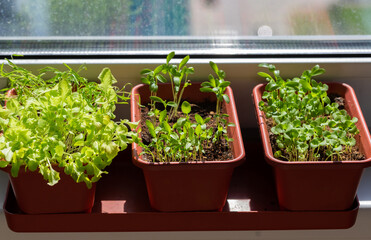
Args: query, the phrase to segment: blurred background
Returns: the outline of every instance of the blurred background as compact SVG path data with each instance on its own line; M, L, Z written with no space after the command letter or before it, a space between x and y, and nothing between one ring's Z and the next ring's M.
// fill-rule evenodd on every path
M273 36L320 35L371 35L371 2L366 0L294 0L262 0L258 1L248 0L108 0L100 0L78 1L73 0L0 0L0 32L2 37L29 36Z

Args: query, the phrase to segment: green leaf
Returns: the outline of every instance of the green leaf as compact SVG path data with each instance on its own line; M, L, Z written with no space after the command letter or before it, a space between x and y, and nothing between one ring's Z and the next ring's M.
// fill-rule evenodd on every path
M299 83L294 81L288 81L287 83L286 81L286 86L291 87L296 89L299 85Z
M335 121L329 121L328 125L330 126L328 127L335 128L337 124Z
M330 98L327 96L322 100L327 104L330 104L331 102Z
M188 54L187 56L183 58L183 59L179 65L179 69L183 68L189 60L190 58L190 57Z
M86 143L82 140L78 141L77 140L74 144L74 146L84 146L84 143Z
M209 73L208 79L210 83L212 86L212 87L216 87L216 82L214 77L210 74Z
M173 81L175 85L176 86L180 86L181 80L179 77L175 76L173 79Z
M270 82L267 84L265 89L268 91L273 91L279 88L279 85L275 82L271 81L273 82Z
M14 154L13 156L13 160L11 170L11 176L13 177L17 177L19 172L20 167L22 163L19 159L14 159Z
M209 87L211 88L216 87L214 86L209 82L205 82L201 83L201 86L204 87Z
M150 83L151 83L149 79L145 77L142 77L141 80L141 82L145 84L150 85Z
M311 83L309 83L305 80L304 79L300 79L300 83L302 86L304 90L305 91L307 92L312 90L312 86L309 84Z
M158 80L159 81L162 83L166 83L167 81L167 80L164 76L160 75L156 75L156 77Z
M171 133L172 131L171 127L168 122L163 122L163 126L165 130L167 133Z
M221 80L225 78L226 74L223 70L219 70L218 75L217 73L218 76Z
M226 103L229 103L230 101L230 99L228 95L227 94L223 94L223 98Z
M166 109L160 112L159 121L160 123L164 122L165 118L166 120L167 114L167 110Z
M164 103L164 99L163 101L160 97L154 96L150 96L150 99L155 102Z
M157 92L158 88L158 85L154 82L153 81L150 85L150 91L153 92Z
M16 99L12 98L8 100L6 104L6 108L11 112L13 113L17 113L20 106L19 102Z
M272 76L267 73L263 72L258 72L258 75L267 79L267 78L271 80L273 80L273 78L271 77Z
M57 155L60 157L62 157L64 153L64 149L63 146L59 145L57 146L56 146L55 150Z
M151 121L147 120L146 119L146 124L148 128L149 132L150 133L152 137L156 137L156 132L155 134L154 126Z
M194 68L193 67L189 67L188 69L187 67L186 74L194 74Z
M213 92L213 89L206 87L204 87L199 89L201 90L199 91L204 92Z
M277 78L280 76L280 71L278 70L274 70L273 73Z
M146 75L152 72L152 70L148 69L145 69L141 70L140 74L142 75Z
M282 152L279 150L275 152L274 155L275 158L280 158L282 156Z
M338 152L342 151L342 146L340 145L332 149L335 151Z
M171 138L175 140L179 140L179 138L178 134L177 134L174 132L173 131L170 135Z
M198 124L204 124L204 120L202 118L199 114L195 114L195 119Z
M66 81L68 80L63 79L59 82L58 87L58 89L62 97L62 99L65 99L67 95L69 95L71 92L71 88L68 82Z
M191 111L191 104L187 101L183 101L182 106L181 104L181 109L184 114L189 114Z
M172 108L177 108L177 104L173 101L169 101L167 104L167 106L174 107Z
M219 70L217 64L213 63L215 62L210 61L209 64L216 74L217 72L218 74Z
M197 125L195 129L195 132L198 137L201 133L202 131L201 125Z
M11 147L7 147L9 148L2 149L1 151L4 156L6 161L8 162L12 162L11 161L13 157L13 150L12 152Z
M312 68L311 73L312 76L317 76L322 74L325 73L325 69L319 67L319 65L316 65L316 66Z
M154 71L155 76L156 75L160 73L163 69L163 65L159 65L161 66L157 66Z
M102 90L105 92L107 92L109 87L110 87L114 84L118 82L117 81L112 74L110 69L108 68L104 68L99 75L98 78L101 82Z
M221 88L225 88L227 87L232 83L228 81L224 81L220 83L219 86Z
M7 167L9 163L6 161L0 160L0 168L4 168Z
M51 168L48 174L48 185L53 186L58 183L58 182L60 179L59 172L58 172Z
M270 67L270 64L264 63L261 63L257 66L261 67L268 68Z
M169 64L170 60L175 56L175 52L173 51L174 52L170 52L167 57L166 59L166 63Z

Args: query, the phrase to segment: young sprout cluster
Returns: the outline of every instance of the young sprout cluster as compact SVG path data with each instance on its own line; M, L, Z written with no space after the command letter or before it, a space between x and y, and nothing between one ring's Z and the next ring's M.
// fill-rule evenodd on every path
M268 83L262 96L262 100L259 104L259 108L265 112L266 117L273 119L273 125L270 130L274 134L277 148L274 153L274 157L294 161L318 161L322 160L329 161L340 161L349 160L341 157L351 153L351 149L356 143L355 136L359 131L356 126L357 118L351 118L344 109L339 109L339 104L331 101L327 94L328 85L316 81L312 78L325 72L325 70L316 65L310 70L305 70L300 77L285 80L280 77L280 71L276 69L274 65L268 64L262 64L258 66L267 68L273 75L263 72L257 73L266 79Z
M188 79L188 75L194 73L193 67L187 67L186 65L189 60L189 56L187 56L180 62L179 66L170 64L171 59L175 56L175 52L171 52L166 59L166 63L156 67L153 71L149 69L143 69L141 72L142 77L141 80L144 84L148 84L150 88L151 94L151 108L153 112L155 109L155 104L152 97L156 97L158 89L158 82L163 83L167 83L166 75L170 76L169 77L172 89L173 101L167 103L171 108L169 114L171 119L172 119L178 116L178 110L184 90L190 85L190 81Z
M217 65L214 62L210 61L210 65L218 77L219 78L215 78L210 74L208 78L209 81L204 82L200 85L203 87L199 90L202 92L210 92L215 93L217 99L216 110L216 120L218 128L218 138L222 137L223 131L222 126L220 123L221 119L223 122L223 124L227 125L226 118L229 115L221 114L221 107L223 102L229 103L230 101L229 97L228 96L225 92L226 88L230 85L230 82L224 80L226 74L223 70L219 70Z
M167 57L166 64L161 65L153 70L146 69L142 70L142 82L149 85L151 93L150 100L150 108L149 115L151 120L146 120L145 124L151 136L151 140L148 144L144 144L139 138L136 142L143 148L142 154L150 155L153 161L166 162L175 162L204 161L205 148L220 141L223 137L227 142L233 141L227 137L227 126L233 126L233 124L228 124L226 118L229 116L221 113L221 108L223 101L229 102L229 98L225 93L226 88L231 82L224 81L225 73L217 67L216 63L210 62L210 64L220 79L215 79L210 74L209 81L202 84L201 92L212 92L216 94L217 100L216 112L217 124L215 128L207 127L210 117L204 119L198 114L194 115L194 121L190 120L191 106L189 102L181 100L185 88L192 84L188 78L188 74L194 73L193 67L188 67L184 65L189 61L189 56L185 57L178 66L169 64L170 60L175 56L173 51ZM171 81L173 99L169 101L164 100L157 96L158 82L166 82L165 78L162 74L168 74ZM178 117L178 107L180 107L184 117ZM157 109L156 104L162 106Z

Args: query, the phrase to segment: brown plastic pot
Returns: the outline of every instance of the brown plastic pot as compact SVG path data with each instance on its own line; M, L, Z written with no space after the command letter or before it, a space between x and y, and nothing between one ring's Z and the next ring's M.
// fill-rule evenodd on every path
M290 210L344 210L350 208L355 198L358 185L364 168L371 165L371 141L370 134L354 91L349 85L341 83L326 83L329 87L328 93L335 93L345 98L345 107L350 116L358 118L357 126L360 131L356 138L357 143L360 149L365 155L366 159L361 161L351 161L333 162L329 161L315 162L292 162L284 161L274 158L265 119L264 113L259 109L258 104L262 100L262 95L265 89L265 84L260 84L253 89L253 96L258 124L259 124L261 136L265 153L265 159L274 169L279 204L282 208Z
M9 176L10 182L14 192L18 206L24 213L31 214L58 213L90 212L94 204L96 184L94 183L91 189L87 188L85 183L77 183L69 176L65 174L62 168L54 167L56 171L60 172L60 180L55 186L49 186L38 171L31 172L30 170L26 171L24 167L21 167L19 172L18 177L12 177L10 173L10 166L1 170L8 172Z
M155 163L144 160L139 155L142 150L137 144L132 144L133 154L133 163L143 170L150 202L152 208L161 211L194 211L221 210L225 204L231 177L235 167L241 164L244 160L245 153L238 119L234 101L232 89L228 87L226 91L230 99L230 103L225 105L227 114L229 114L229 122L233 122L237 126L228 128L230 136L233 140L232 147L235 158L227 161L212 161L200 162L194 161L186 163L173 162L169 163ZM139 98L142 104L148 103L150 94L148 85L141 84L133 88L131 98L131 120L136 122L141 119L139 103ZM215 95L208 93L202 93L199 91L200 83L193 83L184 92L182 99L194 103L199 103L205 101L216 101ZM160 84L158 91L158 96L166 100L172 99L171 89L171 85L167 84Z

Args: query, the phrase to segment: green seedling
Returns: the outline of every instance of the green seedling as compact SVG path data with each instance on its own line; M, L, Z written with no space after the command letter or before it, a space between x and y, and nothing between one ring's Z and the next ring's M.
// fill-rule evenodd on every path
M172 51L167 57L166 64L160 65L154 70L146 69L142 70L142 82L149 85L151 93L150 100L150 106L151 108L149 112L150 120L146 120L145 124L151 137L151 141L146 146L138 137L134 140L144 149L141 153L151 157L152 161L165 162L187 162L192 160L199 161L204 161L205 147L209 147L224 139L228 142L232 140L228 138L227 131L227 126L233 126L227 122L228 115L220 113L223 101L229 103L229 98L225 93L226 87L230 85L230 82L224 80L225 74L221 69L220 71L215 63L210 62L210 65L218 77L209 76L209 82L203 83L201 90L203 92L214 92L217 98L216 109L216 119L217 123L215 128L208 128L207 125L211 119L207 118L203 119L200 115L195 114L192 122L190 116L191 110L191 104L187 101L181 101L185 89L191 84L188 79L188 75L194 72L193 67L185 67L190 58L187 56L180 62L179 66L169 64L171 60L175 55ZM173 99L169 101L164 100L157 95L158 83L167 81L163 74L168 74L171 83ZM178 117L178 111L179 106L184 117ZM156 104L162 106L162 108L156 108Z
M158 160L165 162L172 162L176 161L181 162L187 162L191 160L198 160L202 161L204 152L203 147L204 142L211 139L212 132L206 129L206 124L211 118L202 119L202 116L196 115L197 123L190 123L189 114L191 111L191 106L189 102L183 101L181 108L182 112L187 116L184 118L179 118L175 124L171 126L169 123L168 113L166 109L161 112L158 119L159 124L156 127L151 121L147 120L145 123L152 138L151 142L148 146L139 141L137 142L143 149L142 155L147 154L152 157L153 161Z
M200 92L208 92L215 93L217 101L216 108L216 114L215 112L217 129L216 128L214 140L218 142L223 135L228 141L232 141L227 137L227 129L223 126L234 126L234 123L227 123L228 114L221 114L221 107L223 102L229 103L230 100L227 94L225 94L226 89L230 84L230 82L224 80L226 75L223 70L219 70L218 65L211 61L209 63L211 67L218 77L216 79L211 73L209 76L208 81L201 83L202 88L200 88Z
M274 157L294 161L317 161L321 160L342 161L342 153L350 153L352 148L356 143L355 136L359 131L356 126L357 118L351 118L345 110L340 110L337 103L332 103L327 94L328 85L315 81L313 77L324 73L326 71L317 65L310 70L306 70L300 77L285 80L280 76L280 72L274 65L268 64L261 64L258 66L267 68L273 75L263 72L259 72L258 75L265 78L268 83L262 96L263 100L259 102L259 107L265 114L267 118L272 118L273 124L271 131L276 137L276 144L278 148L274 153Z
M166 57L166 63L161 65L157 67L153 70L147 69L143 69L141 72L141 80L144 84L148 84L151 92L151 97L156 97L158 89L158 82L163 83L167 82L166 75L169 77L172 88L172 92L173 98L171 108L169 114L170 120L178 116L178 110L184 91L191 83L189 79L188 80L188 75L194 73L194 68L185 66L189 60L189 56L184 57L180 63L179 66L170 64L170 62L176 53L172 52ZM153 112L155 108L154 103L151 98L151 108Z

